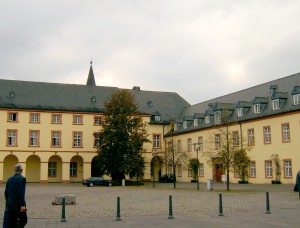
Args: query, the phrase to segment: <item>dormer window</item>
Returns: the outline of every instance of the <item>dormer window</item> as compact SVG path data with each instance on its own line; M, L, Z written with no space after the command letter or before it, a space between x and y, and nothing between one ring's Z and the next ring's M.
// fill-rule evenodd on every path
M205 116L205 123L208 124L210 123L210 116Z
M238 112L237 115L238 117L242 117L244 115L244 111L243 108L238 108L237 111Z
M273 110L275 110L279 109L279 99L274 99L276 100L272 100L272 106Z
M254 104L254 114L257 114L261 112L261 105L259 104Z
M198 119L194 119L194 127L197 127L198 125Z
M293 101L294 105L296 105L300 104L300 94L296 94L294 95L293 96Z
M178 126L176 122L174 125L174 131L177 131L178 130Z
M186 129L187 127L187 121L184 121L183 124L183 128Z
M216 111L214 114L214 120L215 124L220 124L221 122L221 115L220 111Z
M158 116L158 115L154 117L155 122L160 122L161 118L161 116Z

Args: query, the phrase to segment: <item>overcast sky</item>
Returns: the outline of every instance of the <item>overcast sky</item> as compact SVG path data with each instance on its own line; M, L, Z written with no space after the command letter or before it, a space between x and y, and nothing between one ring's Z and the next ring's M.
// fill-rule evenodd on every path
M300 72L300 1L296 0L154 0L30 0L23 1L10 0L0 0L0 78L20 80L77 84L86 84L91 58L93 62L93 68L97 85L125 88L139 86L144 90L176 92L190 103L194 104L285 76Z

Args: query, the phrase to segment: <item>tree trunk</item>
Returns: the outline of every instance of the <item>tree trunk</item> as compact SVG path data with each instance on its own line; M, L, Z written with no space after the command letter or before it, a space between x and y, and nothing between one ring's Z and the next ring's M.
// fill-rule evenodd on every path
M229 169L225 170L227 171L227 183L226 181L227 190L231 190L229 188L229 181L230 183L229 178Z

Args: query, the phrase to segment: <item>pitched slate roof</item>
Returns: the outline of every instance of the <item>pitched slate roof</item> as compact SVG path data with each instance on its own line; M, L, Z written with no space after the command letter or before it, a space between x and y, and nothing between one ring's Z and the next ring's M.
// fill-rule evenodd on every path
M239 101L245 101L250 102L256 97L270 97L270 89L272 85L272 88L277 86L276 91L283 92L287 92L290 94L294 87L297 86L296 88L300 88L300 73L299 73L281 78L252 87L239 91L219 97L206 101L188 107L182 112L182 116L190 116L196 113L204 113L207 108L208 110L208 104L213 103L219 102L226 103L236 103Z
M0 79L0 108L19 109L45 110L54 111L91 112L106 112L103 103L111 99L111 95L121 89L116 87L94 86L67 84L36 82L9 80ZM132 92L139 106L138 110L140 114L146 114L150 115L158 111L166 119L175 118L180 116L182 109L183 109L191 105L176 93L172 92L167 92L145 91L133 89L128 91Z
M293 104L293 94L300 94L300 73L298 73L293 75L282 78L259 85L243 90L207 101L188 107L183 110L181 118L182 120L186 116L192 116L196 113L202 113L207 116L213 116L215 111L229 109L232 111L230 118L230 122L240 122L253 119L275 115L283 113L291 112L300 110L300 104L296 105ZM193 126L185 129L179 126L175 132L175 134L207 128L215 126L214 120L207 124L203 121L197 126ZM261 113L254 113L254 109L253 104L261 104ZM272 100L276 99L280 100L278 109L273 109ZM238 116L238 108L244 108L243 116ZM211 110L212 106L214 110Z

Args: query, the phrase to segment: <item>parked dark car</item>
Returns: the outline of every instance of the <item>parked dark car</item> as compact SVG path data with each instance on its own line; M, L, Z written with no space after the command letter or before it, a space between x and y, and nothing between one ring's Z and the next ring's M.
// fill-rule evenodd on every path
M165 174L163 175L159 178L159 182L169 183L173 183L175 179L175 183L176 181L176 176L175 178L173 174Z
M113 185L113 181L109 180L105 180L104 178L100 177L89 177L91 178L83 179L82 184L87 186L90 187L94 186L94 185L111 186Z

